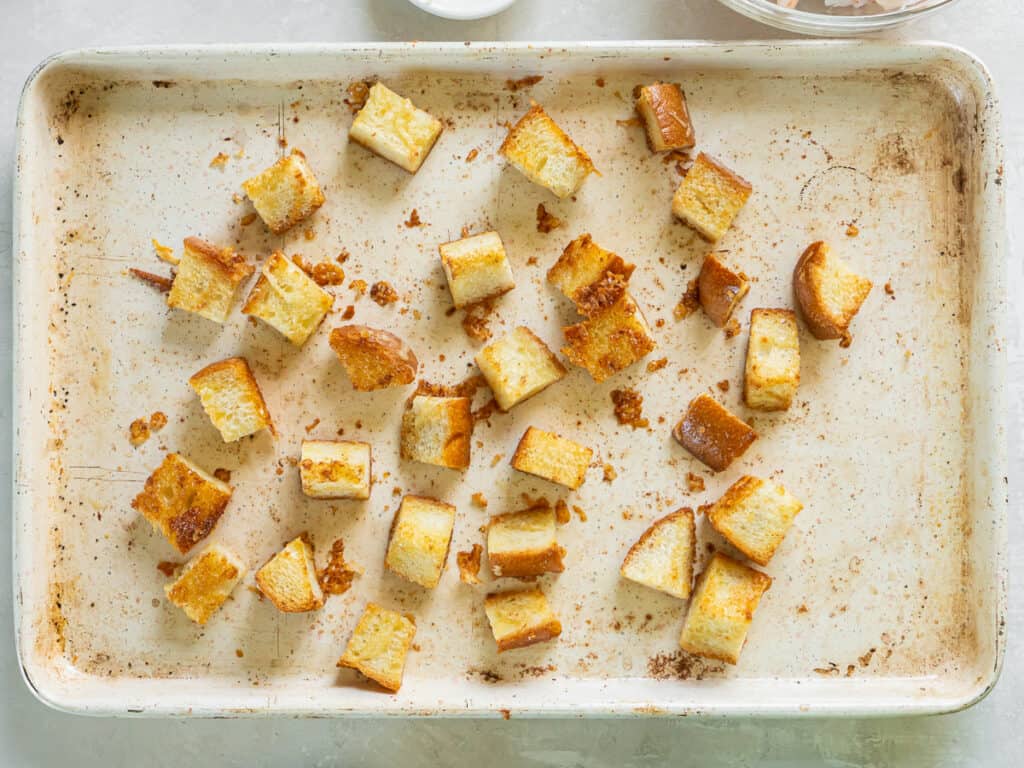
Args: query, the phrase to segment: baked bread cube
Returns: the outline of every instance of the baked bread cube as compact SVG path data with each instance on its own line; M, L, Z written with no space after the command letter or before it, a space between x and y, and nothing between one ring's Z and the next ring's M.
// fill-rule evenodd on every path
M848 346L852 339L847 329L871 290L873 282L856 274L841 260L833 255L828 245L819 241L812 244L803 252L794 270L793 281L795 295L807 326L815 338L823 340L840 339L843 346Z
M184 240L183 252L167 297L167 306L189 311L219 323L225 322L233 305L238 288L254 272L254 267L247 262L244 256L233 252L231 248L221 248L195 237L189 237Z
M558 544L556 536L556 510L548 505L540 505L525 510L493 516L488 524L487 535L488 560L492 574L496 577L530 578L549 572L559 573L564 570L563 557L564 551Z
M406 385L414 382L418 367L417 357L404 341L390 332L359 325L349 325L333 329L330 335L329 343L345 369L354 389L361 391L370 391L389 387Z
M748 475L736 481L710 509L707 514L708 521L727 540L751 560L761 565L767 565L785 536L803 505L781 485Z
M672 212L708 241L715 242L722 238L752 193L752 186L745 180L705 153L700 152L673 196Z
M742 455L757 438L757 432L705 392L691 400L683 417L674 429L673 434L676 440L694 456L715 471L723 471L737 458Z
M748 408L766 411L785 410L790 407L800 382L800 360L798 331L795 312L785 309L768 309L759 308L751 310L750 327L745 367L744 398Z
M565 376L567 370L540 338L525 327L517 327L507 335L480 350L476 355L475 360L502 411L507 411L517 404L533 396Z
M453 469L464 470L469 467L473 426L470 397L444 397L417 395L412 400L403 416L401 432L400 454L403 459L415 461Z
M585 151L575 144L561 128L551 119L540 105L534 103L526 113L511 129L498 151L531 181L548 189L560 198L566 198L575 193L589 174L595 171L592 161Z
M699 577L684 623L680 639L680 647L687 652L733 664L737 663L756 609L763 594L770 586L772 581L770 577L716 551Z
M649 146L653 152L662 152L672 150L686 150L695 147L695 135L684 94L677 84L657 82L651 85L641 87L636 103L636 109L644 122Z
M260 592L272 602L281 612L290 613L306 612L320 609L324 603L324 595L318 580L314 557L314 548L304 533L291 541L256 572L255 577Z
M484 602L485 610L499 653L518 648L524 647L556 638L561 634L562 626L552 611L542 590L537 588L487 594Z
M503 244L497 232L491 231L440 245L439 250L442 264L455 307L461 309L504 294L516 286Z
M698 279L698 298L707 317L718 327L724 327L738 304L749 292L749 284L745 276L730 269L712 252L705 257Z
M434 145L442 130L442 123L430 114L414 106L410 100L399 96L378 81L369 90L369 95L362 109L357 114L348 133L350 138L376 154L394 163L410 173L416 173Z
M204 626L210 618L226 601L245 572L245 565L236 555L220 545L211 545L188 562L176 580L164 587L166 595L170 602L183 610L190 620Z
M232 442L265 429L273 430L273 425L260 389L246 360L240 358L231 358L209 365L192 376L188 381L199 397L205 411L213 424L221 434L223 442Z
M628 281L636 266L626 262L618 255L602 248L594 243L590 235L585 233L576 238L566 247L556 263L548 271L546 279L575 304L577 311L586 317L595 315L612 305L625 293Z
M414 583L429 589L436 587L444 569L450 546L456 510L453 505L432 498L408 495L404 496L392 522L384 567Z
M303 153L297 149L293 149L290 154L281 158L263 172L243 182L242 187L254 206L257 213L269 229L276 234L282 234L309 217L325 202L323 193Z
M325 291L300 268L278 251L273 253L266 262L242 309L243 313L261 319L283 335L294 345L302 346L321 323L333 304L333 296Z
M625 293L611 306L602 312L579 323L563 329L567 345L561 350L571 362L586 369L595 381L599 383L639 361L656 347L650 328L640 308L629 294Z
M592 450L564 437L530 426L523 435L510 462L515 469L528 473L565 486L574 490L580 487L584 481L586 471L593 456Z
M368 499L370 495L372 458L370 444L356 441L321 441L307 440L302 442L299 466L303 493L310 498L323 499Z
M368 603L358 622L344 653L337 663L338 667L354 669L393 693L400 689L407 655L415 636L416 626L413 617L385 609L374 603Z
M690 597L696 549L695 517L691 508L682 508L654 522L630 548L620 568L620 573L624 578L682 599Z

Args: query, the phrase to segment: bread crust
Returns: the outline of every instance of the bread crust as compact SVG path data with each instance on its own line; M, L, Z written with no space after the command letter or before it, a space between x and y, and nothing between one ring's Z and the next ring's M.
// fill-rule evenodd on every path
M717 327L724 327L739 302L745 297L749 290L749 283L743 275L730 269L713 253L707 253L698 278L698 298L706 315Z
M715 471L723 471L737 458L742 455L757 438L757 432L706 393L702 393L691 401L683 417L672 432L675 439L694 456Z
M645 122L648 147L655 152L692 149L695 145L695 134L686 103L685 95L677 84L656 82L651 85L642 87L637 102L637 110Z
M843 346L848 346L852 339L848 330L850 323L873 286L871 281L863 277L858 294L849 297L851 304L855 305L852 311L839 315L833 314L826 305L822 292L823 286L821 282L830 254L829 246L824 241L817 241L810 244L804 251L797 262L793 274L793 286L798 305L806 325L814 337L820 340L841 339Z

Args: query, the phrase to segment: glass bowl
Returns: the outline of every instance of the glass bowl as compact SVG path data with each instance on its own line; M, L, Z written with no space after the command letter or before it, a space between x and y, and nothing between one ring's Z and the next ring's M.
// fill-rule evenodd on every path
M824 36L852 36L889 29L938 11L953 4L958 0L908 0L907 6L901 9L886 11L872 1L862 8L840 7L828 7L823 0L801 0L796 8L786 8L777 4L775 0L719 0L724 5L748 17L777 28L806 34Z

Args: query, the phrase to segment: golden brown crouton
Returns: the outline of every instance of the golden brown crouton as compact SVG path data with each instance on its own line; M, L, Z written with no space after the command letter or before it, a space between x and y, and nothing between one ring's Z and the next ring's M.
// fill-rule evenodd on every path
M485 599L485 610L499 653L531 645L558 637L561 633L562 627L559 621L552 611L543 592L538 588L527 589L488 594Z
M369 391L387 387L407 385L414 381L418 368L418 360L412 350L399 338L390 332L359 325L337 327L330 333L330 345L345 368L355 390Z
M696 545L695 523L693 509L683 508L654 522L630 548L620 568L621 575L632 581L682 599L688 598L691 591Z
M222 546L212 545L189 561L175 582L165 585L165 593L170 602L182 609L191 620L204 626L210 618L225 602L245 572L244 564L238 557Z
M797 390L800 379L800 360L798 332L795 313L786 309L752 309L745 368L744 397L747 407L768 411L788 409Z
M416 395L403 415L400 450L401 458L464 471L470 465L471 439L474 424L471 409L471 400L467 397L443 397Z
M596 382L601 382L639 361L656 347L650 328L640 308L628 293L624 293L614 304L598 314L572 326L563 328L567 345L561 350L571 362L586 369Z
M314 548L304 533L291 541L256 572L255 579L261 593L269 599L280 611L288 613L306 612L320 609L324 603L324 596L318 580L314 557Z
M393 519L385 561L386 568L412 582L429 589L436 587L443 571L449 551L456 510L453 505L431 498L409 495L405 495Z
M688 173L682 180L673 198L672 212L710 242L714 242L722 238L752 193L752 186L745 180L711 157L702 152L697 157Z
M795 295L808 328L817 340L842 339L842 346L848 346L851 340L848 329L851 322L870 292L872 285L871 281L856 274L842 261L833 255L825 242L818 241L810 245L802 254L794 270L793 281Z
M566 369L539 337L525 327L518 327L504 337L480 350L475 357L476 362L491 389L500 408L506 411L566 376Z
M649 148L655 152L691 149L695 144L695 136L684 94L678 85L667 83L656 83L641 88L636 103L636 108L645 124Z
M382 608L374 603L368 603L337 666L354 669L392 692L397 692L401 685L407 655L415 636L416 626L412 617Z
M533 104L530 109L510 130L499 150L501 154L531 181L547 188L560 198L565 198L575 193L588 175L596 170L587 154L569 138L538 104Z
M515 469L532 474L576 490L584 482L586 470L593 456L593 450L553 433L540 430L530 426L524 433L511 460L511 464Z
M558 260L548 271L547 280L575 303L578 313L588 317L595 315L612 305L625 293L628 281L636 266L626 262L619 256L598 246L587 233L575 239L566 247Z
M322 191L303 153L297 149L293 149L290 155L283 157L263 172L243 182L242 187L267 227L276 234L282 234L314 213L325 201Z
M238 288L254 272L254 267L247 262L244 256L235 253L229 248L220 248L196 237L189 237L184 240L183 254L167 297L168 306L189 311L222 324L229 315Z
M351 441L307 441L302 443L299 467L303 493L311 498L324 499L369 499L371 486L371 447L368 443Z
M715 471L722 471L747 450L758 436L754 430L705 392L691 400L683 417L672 432L675 439L694 456Z
M242 358L232 358L209 365L189 378L189 383L199 397L205 411L225 442L232 442L266 428L273 430L271 419L259 387L246 360Z
M516 286L503 244L498 233L492 231L440 245L439 250L442 263L455 307L461 309L504 294Z
M264 264L260 276L251 291L242 309L242 313L259 318L277 330L296 346L302 346L321 323L333 304L333 297L317 285L306 273L280 252L274 252Z
M488 560L494 577L506 577L529 578L548 572L560 573L565 569L562 561L563 549L558 545L556 535L556 513L553 507L541 505L526 510L494 516L488 524L487 535Z
M745 276L730 269L712 252L705 257L698 279L698 298L706 315L717 327L724 327L731 316L735 307L749 291L749 284Z
M370 88L367 100L354 119L349 134L350 138L376 154L394 163L411 174L418 170L433 147L442 130L442 123L430 114L414 106L410 100L400 96L378 82Z
M707 517L712 526L747 557L760 565L766 565L776 551L803 505L780 485L747 475L735 482L707 513Z

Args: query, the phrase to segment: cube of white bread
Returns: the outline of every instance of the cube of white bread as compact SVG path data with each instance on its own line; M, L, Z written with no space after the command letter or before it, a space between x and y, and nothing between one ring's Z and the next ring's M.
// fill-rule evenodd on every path
M705 257L698 279L698 299L707 317L718 327L724 327L728 321L737 305L749 292L749 283L746 276L729 268L712 252Z
M221 434L223 442L232 442L266 428L273 432L273 425L259 387L246 360L242 358L230 358L210 365L191 376L189 383L199 397L205 411L213 424Z
M471 441L474 424L471 409L471 400L466 397L440 397L416 394L403 415L401 434L400 454L403 459L411 460L459 470L466 470L470 465Z
M680 637L680 646L684 651L732 664L737 663L756 609L763 594L773 582L769 576L716 552L698 578L689 606Z
M195 237L189 237L184 240L183 252L167 298L167 306L189 311L216 322L222 323L228 318L238 287L253 273L254 269L241 254L234 253L231 248L221 248Z
M498 515L491 518L487 530L487 551L489 564L492 574L496 577L530 578L548 572L560 573L564 570L563 557L564 551L556 540L556 510L545 503L525 510Z
M722 238L752 193L752 185L712 157L700 152L673 196L672 212L710 242L715 242Z
M356 626L343 655L337 663L338 667L352 668L392 692L397 692L401 685L407 655L415 636L416 626L413 617L385 609L374 603L368 603Z
M569 243L557 261L548 271L546 279L568 298L573 301L579 313L589 317L597 314L615 303L625 292L628 281L636 266L626 262L620 256L597 245L586 232Z
M370 391L387 387L402 386L413 382L418 370L418 359L410 347L398 337L387 331L360 325L349 325L333 329L330 335L329 343L345 369L354 389L361 391Z
M177 550L184 554L210 533L222 515L233 493L233 487L209 474L179 454L168 453L162 463L147 479L143 489L132 501L131 506L146 518L156 530L160 531Z
M601 382L639 361L656 347L650 328L640 308L628 293L624 293L614 304L603 311L577 324L563 328L567 345L561 350L571 362L586 369L596 382Z
M552 611L543 591L538 588L526 589L487 594L484 602L485 610L499 653L517 648L524 647L556 638L561 634L562 628L558 619Z
M454 506L436 499L411 495L405 495L393 519L385 559L386 568L412 582L429 589L437 586L444 569L450 546L456 510Z
M694 513L691 508L682 508L654 522L630 548L620 568L620 573L624 578L682 599L688 598L691 592L696 548L696 537Z
M852 339L847 328L872 289L871 281L856 274L840 259L833 255L828 245L819 241L810 245L801 256L794 270L793 282L795 294L804 319L813 336L820 340L841 339L841 346L848 346Z
M594 165L585 151L573 142L563 130L551 119L540 105L534 103L529 110L510 130L499 150L501 154L531 181L548 189L560 198L565 198L575 193L588 175L595 171Z
M357 114L348 133L350 138L380 156L394 163L410 173L417 171L433 147L442 130L442 123L427 112L414 106L411 101L396 94L378 81L369 90L369 95L362 109Z
M644 122L649 146L652 151L685 150L695 146L695 134L683 92L677 84L657 82L651 85L641 87L636 103L636 109Z
M257 213L269 229L276 234L281 234L310 216L325 202L323 193L303 153L297 149L292 149L291 153L281 158L263 172L243 182L242 187L254 206Z
M256 572L255 577L260 592L272 602L280 611L288 613L306 612L320 609L324 603L324 595L318 580L314 557L314 549L306 534L302 534L291 541Z
M536 394L565 376L566 369L540 338L526 327L517 327L505 336L480 350L474 358L493 394L498 405L503 411L507 411L517 404Z
M460 309L501 295L515 288L515 283L503 243L497 232L492 231L439 245L440 257L455 307Z
M170 602L183 610L189 619L201 625L205 625L212 615L223 605L245 573L244 563L234 554L221 545L212 545L191 559L174 582L164 585L165 593Z
M781 485L748 475L739 478L707 512L707 520L720 534L751 560L761 565L767 565L785 536L803 505Z
M750 327L745 366L744 396L747 407L768 411L788 409L796 393L800 379L800 359L798 331L795 312L785 309L766 309L759 308L751 310Z
M701 393L690 402L686 411L673 430L673 437L696 458L715 471L723 471L736 459L740 457L759 436L753 429L707 393Z
M300 268L278 251L273 253L267 260L242 309L243 313L261 319L283 335L296 346L302 346L313 332L319 327L333 303L333 296L322 289Z
M577 489L584 481L586 471L593 456L593 450L556 434L531 427L526 430L520 440L510 463L517 470L531 474L565 486L571 489Z
M356 441L329 441L307 440L302 442L299 467L303 493L308 497L320 499L368 499L370 495L372 458L370 444Z

